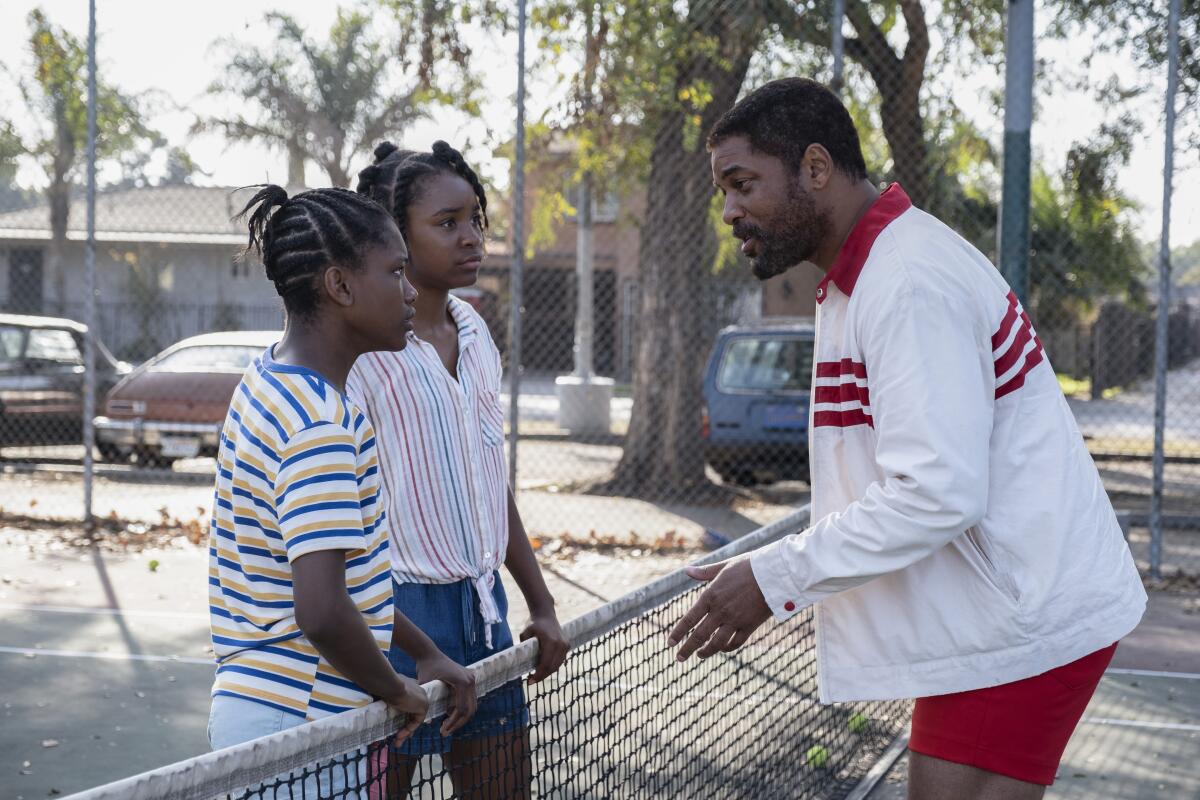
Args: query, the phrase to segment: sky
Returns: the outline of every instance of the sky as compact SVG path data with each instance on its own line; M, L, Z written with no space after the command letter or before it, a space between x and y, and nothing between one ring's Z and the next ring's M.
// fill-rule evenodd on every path
M261 20L268 10L285 9L316 35L326 31L336 15L335 2L239 0L206 0L202 3L148 2L141 0L97 0L99 68L107 81L128 92L156 91L162 111L150 121L174 144L187 142L189 153L207 175L199 182L223 185L241 185L266 181L285 182L286 166L284 156L250 144L229 145L213 134L188 137L195 110L215 107L204 91L222 69L221 53L212 43L230 37L267 47L272 36ZM439 137L465 149L469 159L499 186L507 185L507 164L492 157L495 146L511 137L515 128L516 35L478 34L472 40L476 67L485 80L485 103L482 121L453 112L437 112L431 120L416 122L405 136L405 146L426 149ZM1143 239L1157 241L1161 225L1163 146L1163 98L1161 92L1141 99L1134 110L1145 122L1145 131L1119 181L1121 188L1141 204L1136 226ZM1071 143L1089 136L1111 112L1085 93L1063 89L1040 97L1032 135L1035 156L1054 168L1060 166ZM28 65L26 14L39 4L53 21L83 38L87 30L87 0L5 0L0 6L0 64L15 72ZM1178 154L1171 242L1176 246L1195 240L1200 229L1200 169ZM1054 65L1056 74L1082 75L1082 58L1092 44L1086 40L1049 44L1039 40L1038 56ZM985 131L999 133L1003 124L977 98L985 78L966 76L956 82L963 107ZM1135 69L1126 58L1098 59L1087 78L1095 84L1110 74ZM0 104L7 109L19 108L10 76L0 71ZM545 105L547 91L533 79L528 114L533 120ZM308 179L313 186L323 183L323 173L310 165ZM35 170L27 169L19 177L31 181L39 179ZM532 60L535 36L528 40ZM1155 86L1165 86L1165 75Z

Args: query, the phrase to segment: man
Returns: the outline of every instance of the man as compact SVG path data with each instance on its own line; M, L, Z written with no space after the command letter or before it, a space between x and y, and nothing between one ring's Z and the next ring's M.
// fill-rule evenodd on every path
M915 697L908 796L922 800L973 798L1039 799L1119 640L1139 623L1147 599L1107 497L1028 316L1015 295L983 255L935 218L915 208L898 184L880 193L868 179L855 126L837 97L816 82L792 78L769 83L743 99L717 122L708 138L714 182L725 196L724 217L761 280L808 260L826 273L819 285L810 432L813 524L809 529L733 561L689 571L710 584L669 635L680 660L735 650L772 615L782 621L815 603L820 696L823 702Z

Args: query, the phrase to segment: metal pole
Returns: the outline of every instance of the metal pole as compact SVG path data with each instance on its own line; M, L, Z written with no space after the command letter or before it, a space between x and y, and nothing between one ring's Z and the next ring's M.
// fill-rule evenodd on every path
M834 0L831 21L831 28L832 34L831 47L833 58L833 73L830 88L840 99L843 87L844 55L844 41L843 32L844 6L845 0Z
M583 175L579 188L579 205L577 209L577 231L576 288L577 304L574 353L574 375L588 381L594 376L593 346L594 328L594 239L592 194L593 190L592 174L588 172Z
M1000 269L1002 274L1023 304L1027 303L1029 286L1028 263L1030 235L1029 217L1030 205L1030 169L1031 155L1030 134L1033 106L1034 46L1034 0L1009 0L1006 39L1005 130L1004 136L1002 197L998 237Z
M96 383L94 338L96 334L95 305L96 284L95 265L96 141L96 108L97 104L96 57L96 17L95 0L89 0L89 20L87 49L88 73L87 136L86 173L87 234L85 252L84 317L87 333L84 339L84 373L82 435L84 448L83 467L83 520L85 528L90 531L93 526L94 427Z
M517 484L517 456L519 436L519 405L521 366L521 341L523 300L524 234L525 100L525 60L526 0L518 0L518 74L517 78L515 164L513 179L513 233L510 281L509 374L510 403L509 412L509 481L515 492Z
M1168 21L1168 76L1166 98L1162 223L1158 261L1159 278L1155 346L1155 385L1153 467L1150 521L1150 572L1153 579L1161 578L1163 525L1164 443L1165 433L1167 377L1169 357L1170 271L1170 221L1173 181L1173 161L1176 95L1178 88L1178 52L1180 0L1171 0Z

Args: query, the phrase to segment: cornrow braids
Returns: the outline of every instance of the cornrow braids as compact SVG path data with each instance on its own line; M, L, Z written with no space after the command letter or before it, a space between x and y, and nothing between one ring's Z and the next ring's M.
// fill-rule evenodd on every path
M309 317L316 311L319 300L316 279L328 265L337 264L353 269L360 267L364 250L371 244L383 242L384 237L380 222L389 218L386 210L362 195L340 188L326 188L311 190L289 197L285 189L276 185L262 185L235 219L248 218L249 241L246 251L258 254L288 313L301 318Z
M472 188L479 203L484 229L488 226L486 193L475 171L468 165L460 152L440 139L434 143L431 152L421 152L401 149L391 142L383 142L374 149L374 163L360 171L357 186L357 193L370 198L388 210L404 235L408 234L407 208L419 197L421 185L426 178L440 172L448 172L464 179Z

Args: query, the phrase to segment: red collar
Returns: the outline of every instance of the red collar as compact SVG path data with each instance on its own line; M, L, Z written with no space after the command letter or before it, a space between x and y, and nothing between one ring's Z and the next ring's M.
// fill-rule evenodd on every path
M877 199L855 225L840 250L833 265L818 286L816 294L818 303L823 302L827 294L827 284L831 281L847 296L851 295L869 253L879 234L895 219L912 206L911 200L898 183L892 183Z

